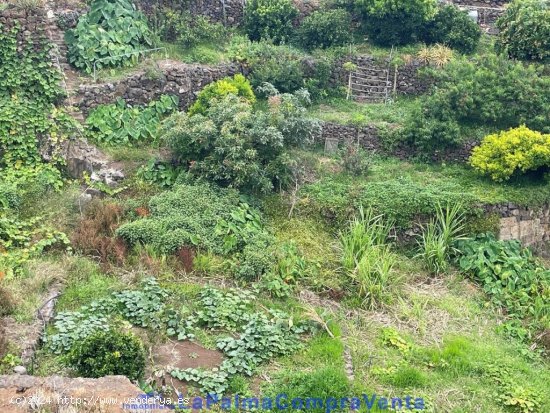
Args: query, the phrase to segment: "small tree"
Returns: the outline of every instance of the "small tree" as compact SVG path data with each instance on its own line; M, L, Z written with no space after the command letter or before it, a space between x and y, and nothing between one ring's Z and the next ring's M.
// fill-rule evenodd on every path
M426 24L422 37L425 42L429 44L443 44L462 53L468 54L474 52L481 36L481 30L478 25L468 16L467 12L461 10L453 5L447 5L440 8L434 18Z
M244 24L245 30L251 40L270 39L277 44L285 41L289 39L293 29L293 21L298 15L298 10L291 0L249 0L246 4L244 11Z
M342 9L322 11L315 11L304 19L298 30L297 38L298 44L307 49L326 48L333 46L341 46L349 43L352 39L352 34L351 27L352 23L350 14L346 11Z
M384 46L398 45L411 43L417 40L420 36L422 29L428 21L434 17L437 10L437 0L356 0L355 5L357 10L361 15L363 19L363 26L370 39L375 43Z
M506 54L512 58L527 60L547 60L550 56L550 1L546 0L515 0L509 6L504 14L497 22L497 26L499 30L499 34L496 46L498 52Z

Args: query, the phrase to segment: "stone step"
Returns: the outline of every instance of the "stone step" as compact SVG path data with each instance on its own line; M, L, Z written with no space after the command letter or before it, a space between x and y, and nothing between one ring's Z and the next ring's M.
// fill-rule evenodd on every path
M390 87L383 86L367 85L360 85L352 84L351 87L352 90L368 92L373 91L373 92L380 91L385 91L390 89Z

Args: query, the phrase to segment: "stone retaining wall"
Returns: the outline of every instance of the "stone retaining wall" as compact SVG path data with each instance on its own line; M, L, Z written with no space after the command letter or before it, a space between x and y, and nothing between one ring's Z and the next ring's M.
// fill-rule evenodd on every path
M482 7L501 8L511 2L511 0L450 0L451 3L458 5Z
M550 205L546 205L539 209L532 209L509 203L503 205L491 206L486 209L488 213L495 213L500 216L499 229L499 239L504 240L516 239L521 241L524 246L539 246L543 245L550 240Z
M83 85L79 87L77 106L86 114L93 108L101 104L113 103L118 98L122 98L130 104L146 104L153 100L157 99L163 94L169 94L178 96L180 100L180 109L187 109L194 100L203 87L212 82L227 76L231 76L240 71L240 67L232 64L215 66L191 65L180 63L167 63L160 64L159 69L152 72L140 72L129 77L110 83Z
M351 143L359 143L361 147L367 150L374 151L397 157L400 159L409 159L417 155L415 148L405 145L401 145L390 150L385 150L381 141L378 127L375 125L355 126L351 125L344 125L331 122L323 122L320 145L334 149L337 145L342 146ZM436 162L458 162L463 163L469 160L473 147L478 143L473 141L466 143L460 147L441 152L436 152L433 156L432 160ZM326 145L327 140L331 141Z
M5 10L0 9L0 24L3 30L11 28L17 24L21 27L21 29L18 34L18 43L20 44L29 39L37 41L37 43L45 37L45 33L48 23L45 11L44 9L38 9L30 11L27 11L13 5L9 4Z

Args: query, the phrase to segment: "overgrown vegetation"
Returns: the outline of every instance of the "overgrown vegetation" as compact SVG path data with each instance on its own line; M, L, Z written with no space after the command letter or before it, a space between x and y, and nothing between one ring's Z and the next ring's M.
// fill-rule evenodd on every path
M176 96L162 95L159 100L150 102L146 107L128 105L121 97L114 104L100 105L92 110L86 120L86 135L94 141L107 146L140 145L154 141L157 136L157 130L162 119L178 108L178 100Z
M498 40L496 45L498 51L507 55L511 58L526 60L532 60L547 61L550 57L550 27L548 24L550 17L550 9L547 1L543 0L515 0L507 7L503 16L498 20L497 25L499 31Z
M268 192L277 186L284 185L288 174L288 160L285 147L308 145L319 128L318 122L305 118L304 106L309 104L309 94L304 89L293 95L286 94L280 95L270 84L265 91L271 94L269 112L254 110L250 102L241 99L235 95L228 95L221 100L213 99L205 115L199 113L193 115L178 113L167 119L160 136L166 141L185 170L195 176L205 178L221 185L254 192Z
M459 262L461 270L470 275L479 283L495 305L505 309L509 321L503 328L508 334L525 339L532 339L536 332L548 328L550 320L550 309L548 305L550 281L550 271L542 266L533 256L530 250L522 247L518 240L508 241L498 241L490 236L483 236L473 240L461 241L458 247L460 254Z
M123 82L131 64L158 38L171 60L160 64L161 52L139 66L168 92L182 94L182 103L170 95L141 106L119 101L96 107L87 118L84 134L103 149L124 172L125 184L110 188L85 174L84 182L63 180L63 144L80 130L61 107L60 75L50 63L47 44L16 27L0 33L0 315L0 372L8 373L19 364L25 332L34 328L37 311L59 290L55 319L46 327L45 339L28 368L33 375L98 376L123 373L147 392L168 396L172 379L184 380L188 394L245 395L257 394L328 399L364 393L373 397L373 410L405 409L410 393L416 410L436 411L533 412L550 410L548 355L550 344L548 264L516 241L498 241L499 229L518 224L502 236L522 238L529 244L545 237L550 183L548 179L549 87L540 20L544 10L527 0L505 12L495 55L493 41L462 10L433 1L335 0L316 7L287 1L253 1L244 6L244 27L233 27L239 18L240 3L205 9L206 4L158 0L139 4L149 21L128 1L96 0L69 36L71 60L86 72L105 52L104 73ZM397 84L385 102L375 104L343 99L350 74L383 77ZM215 69L202 66L196 69L211 78L226 70L240 74L213 82L201 91L180 82L170 69L177 61L225 65ZM377 73L366 71L358 54L371 53ZM163 352L168 346L181 367L164 360ZM326 137L340 141L336 151L331 144L321 151ZM317 118L349 126L328 125L323 132ZM31 18L38 8L19 4ZM480 141L468 165L466 151ZM352 402L329 410L353 410ZM164 77L157 70L163 65L169 69ZM325 405L310 410L327 412Z
M420 107L413 111L403 130L397 132L403 139L417 147L423 156L440 150L459 145L465 138L475 136L475 130L486 130L505 129L523 124L532 129L546 133L550 124L550 79L546 76L542 76L539 68L492 56L486 56L475 60L457 59L451 62L435 74L437 83L437 88L434 93L423 98Z
M90 6L90 10L84 15L80 17L76 28L66 32L69 62L77 68L90 74L95 68L127 66L136 62L141 50L151 48L153 44L152 34L148 28L146 19L143 15L130 0L94 0Z

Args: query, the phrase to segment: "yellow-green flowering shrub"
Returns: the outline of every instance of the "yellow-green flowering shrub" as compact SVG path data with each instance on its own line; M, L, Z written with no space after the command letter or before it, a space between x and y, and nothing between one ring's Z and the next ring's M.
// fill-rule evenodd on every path
M550 135L531 130L524 125L522 126L485 137L480 145L475 148L470 159L470 164L477 170L483 174L488 175L495 181L502 181L507 180L514 174L520 171L524 173L528 171L535 171L541 168L550 166Z

